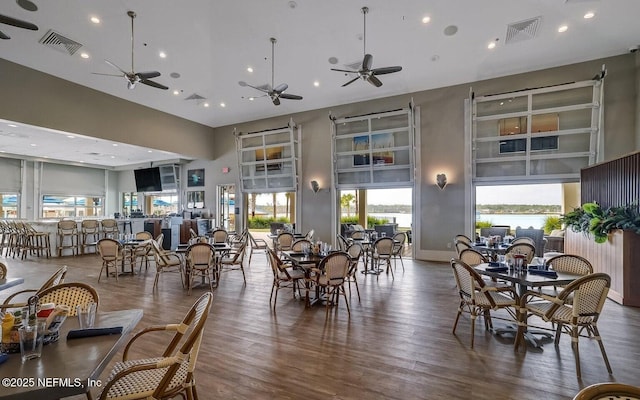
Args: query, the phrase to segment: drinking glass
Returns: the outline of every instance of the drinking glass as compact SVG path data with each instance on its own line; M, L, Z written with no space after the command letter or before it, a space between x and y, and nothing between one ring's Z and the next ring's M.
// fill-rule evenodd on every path
M45 331L45 320L37 320L35 324L25 325L18 328L21 357L23 363L28 360L41 357L43 342Z
M96 308L96 303L89 303L78 305L76 309L78 318L79 324L80 329L85 329L94 327Z

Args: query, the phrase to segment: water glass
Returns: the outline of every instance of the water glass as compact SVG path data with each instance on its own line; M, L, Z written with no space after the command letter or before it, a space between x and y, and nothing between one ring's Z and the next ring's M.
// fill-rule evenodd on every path
M42 349L45 330L45 320L38 320L35 324L22 326L18 329L21 358L23 363L31 359L40 358L42 353Z
M96 309L97 307L96 303L91 302L86 304L78 305L76 309L80 328L81 329L93 328L95 320Z

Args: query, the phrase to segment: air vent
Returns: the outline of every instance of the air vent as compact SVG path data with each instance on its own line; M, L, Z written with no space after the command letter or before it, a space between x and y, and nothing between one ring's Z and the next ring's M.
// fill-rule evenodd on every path
M505 44L508 44L526 40L533 39L536 35L541 22L542 17L541 16L510 24L507 27L507 31L506 35Z
M66 54L73 55L82 47L82 44L70 39L59 33L52 30L49 30L39 41L39 43L56 50L62 52Z
M196 93L193 94L185 98L185 100L197 100L195 101L203 100L206 98Z

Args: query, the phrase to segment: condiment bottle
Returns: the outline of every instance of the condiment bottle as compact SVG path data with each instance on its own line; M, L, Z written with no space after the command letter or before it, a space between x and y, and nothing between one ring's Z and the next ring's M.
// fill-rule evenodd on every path
M3 318L2 321L2 340L0 340L4 343L10 343L11 341L11 332L13 328L15 319L13 314L9 313L6 313Z

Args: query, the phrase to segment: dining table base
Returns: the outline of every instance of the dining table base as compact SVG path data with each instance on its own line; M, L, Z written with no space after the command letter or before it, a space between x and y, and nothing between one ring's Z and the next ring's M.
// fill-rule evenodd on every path
M544 340L553 340L553 335L549 332L544 331L540 330L526 330L523 334L523 339L533 347L538 348L542 348L543 343L541 342ZM510 324L503 327L493 329L493 333L499 336L506 335L510 335L516 338L518 333L518 329L516 325ZM538 338L534 335L541 335L541 338Z

